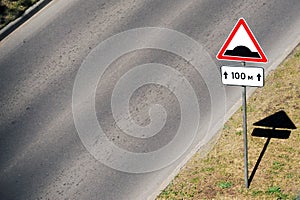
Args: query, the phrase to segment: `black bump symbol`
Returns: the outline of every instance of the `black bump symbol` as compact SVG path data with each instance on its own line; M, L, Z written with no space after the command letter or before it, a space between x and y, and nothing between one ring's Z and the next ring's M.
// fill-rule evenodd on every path
M226 50L225 54L223 55L234 56L247 57L256 58L260 58L260 54L259 56L258 52L252 52L248 47L244 46L238 46L236 47L232 50Z

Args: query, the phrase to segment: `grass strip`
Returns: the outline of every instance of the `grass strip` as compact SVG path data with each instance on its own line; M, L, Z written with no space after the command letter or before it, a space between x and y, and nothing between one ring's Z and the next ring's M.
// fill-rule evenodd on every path
M248 115L248 136L249 158L249 177L255 167L257 169L254 175L249 190L244 187L243 150L242 117L242 110L240 109L234 114L224 126L223 130L219 133L220 137L213 149L204 158L198 153L191 159L169 185L157 198L157 200L170 199L257 199L295 199L299 198L300 192L300 46L298 46L282 63L275 71L270 72L266 80L265 87L257 89L249 99L247 103ZM279 111L284 111L295 125L298 129L292 130L288 139L271 138L268 142L267 138L250 136L255 127L252 124Z
M0 29L4 28L5 26L19 17L24 13L26 9L27 9L34 4L40 0L0 0Z

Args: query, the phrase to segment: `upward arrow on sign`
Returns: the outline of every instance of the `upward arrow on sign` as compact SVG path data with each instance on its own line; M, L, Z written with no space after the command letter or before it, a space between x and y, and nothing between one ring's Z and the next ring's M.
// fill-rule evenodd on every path
M259 74L257 76L259 82L261 78L261 75Z
M227 79L228 73L225 71L224 73L225 79Z
M217 59L222 60L253 62L259 62L266 63L267 59L263 51L251 30L250 29L246 22L243 18L240 18L237 23L234 27L230 34L217 55Z

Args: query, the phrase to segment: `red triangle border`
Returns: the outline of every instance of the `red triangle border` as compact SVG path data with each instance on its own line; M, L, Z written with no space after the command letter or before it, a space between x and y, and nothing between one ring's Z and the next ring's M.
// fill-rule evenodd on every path
M246 22L244 18L240 18L229 35L225 42L222 46L216 57L217 59L222 60L238 61L257 62L266 63L269 61L268 60L259 44L251 30ZM237 31L239 30L240 26L243 26L254 45L258 51L259 54L261 58L242 57L238 56L228 56L224 55L225 52L230 43L234 37Z

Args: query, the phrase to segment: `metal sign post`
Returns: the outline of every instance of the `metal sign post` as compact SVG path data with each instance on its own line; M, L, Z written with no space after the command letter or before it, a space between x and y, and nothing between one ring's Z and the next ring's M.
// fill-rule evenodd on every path
M247 133L247 112L246 95L246 86L242 86L243 88L242 94L242 98L243 116L243 127L244 145L244 174L245 184L246 188L249 188L248 171L248 150ZM243 66L247 65L246 64L245 62L241 62L243 63Z
M242 62L242 66L222 66L221 69L222 82L224 85L235 86L242 86L242 99L243 121L243 126L244 148L244 174L245 184L246 188L249 188L248 169L248 152L247 129L247 105L246 98L247 86L252 87L263 87L264 85L264 69L261 67L247 66L246 68L246 61Z

